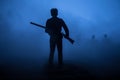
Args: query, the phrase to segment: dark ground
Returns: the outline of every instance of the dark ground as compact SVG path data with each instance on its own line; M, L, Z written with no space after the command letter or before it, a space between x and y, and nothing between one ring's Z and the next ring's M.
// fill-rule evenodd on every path
M69 55L67 55L69 60L64 60L64 64L61 69L57 64L57 62L52 66L54 67L49 67L49 65L47 63L47 59L44 58L46 57L38 56L32 56L34 55L33 52L29 53L30 56L25 56L26 53L21 54L21 52L17 50L16 51L15 53L17 53L16 56L12 56L9 52L5 50L6 52L6 54L0 54L3 56L0 56L0 80L64 80L62 79L71 80L120 80L120 45L114 45L110 43L106 43L105 40L103 44L103 42L98 44L98 42L96 45L96 42L92 43L89 43L87 47L80 49L81 52L77 53L74 52L74 56L73 54L71 58L69 53ZM97 45L99 45L100 46L96 48ZM91 44L92 46L94 48L91 48ZM80 55L81 53L83 56ZM40 54L39 51L38 54ZM79 55L75 55L78 54L80 54ZM82 44L81 45L82 47ZM71 59L72 58L74 59Z
M89 67L82 64L81 65L75 64L66 63L61 67L60 67L56 64L55 64L51 67L48 65L46 64L42 65L32 62L34 63L29 62L29 64L24 64L26 63L22 64L21 63L17 64L12 64L8 66L8 65L1 66L0 69L1 74L0 76L0 80L64 80L62 79L71 80L119 80L120 78L118 73L111 75L105 74L102 76L91 72L96 72L95 69L93 69ZM28 67L29 66L31 67Z

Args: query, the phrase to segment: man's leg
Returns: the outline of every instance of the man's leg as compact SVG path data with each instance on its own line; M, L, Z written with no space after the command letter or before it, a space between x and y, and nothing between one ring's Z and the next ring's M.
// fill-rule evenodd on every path
M59 65L62 65L63 64L63 60L62 47L62 39L59 39L57 43L58 55L58 61Z
M53 61L55 49L55 44L54 40L50 39L50 51L49 60L49 64L53 64Z

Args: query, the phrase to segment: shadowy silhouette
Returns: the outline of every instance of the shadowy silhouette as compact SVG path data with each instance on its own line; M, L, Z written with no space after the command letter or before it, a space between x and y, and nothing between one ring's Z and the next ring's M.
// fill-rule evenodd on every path
M104 34L104 38L107 38L109 36L106 34Z
M92 39L95 39L95 35L92 35Z
M56 45L57 46L58 54L58 62L61 66L63 64L63 60L62 47L63 49L62 44L62 40L63 36L61 32L62 28L64 29L67 37L69 36L69 31L65 23L62 19L57 17L58 13L58 10L56 8L52 8L51 10L51 14L52 18L48 19L46 23L46 25L45 32L49 34L50 36L50 51L49 60L49 64L53 64L53 60L55 49Z
M43 70L43 74L46 75L47 79L50 80L60 80L64 79L69 80L81 80L79 79L86 80L97 80L94 78L96 77L92 75L88 72L87 68L86 70L83 66L80 66L72 64L65 64L61 67L60 67L56 64L52 65L54 66L49 67L49 65L45 65L44 69Z

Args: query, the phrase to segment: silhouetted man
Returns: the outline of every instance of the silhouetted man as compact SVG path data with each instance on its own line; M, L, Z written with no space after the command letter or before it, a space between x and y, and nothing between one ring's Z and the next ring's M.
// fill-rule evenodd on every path
M58 10L56 8L52 8L51 10L51 14L52 18L48 19L46 23L46 27L45 32L47 32L50 36L50 51L49 60L49 64L53 64L54 53L55 51L56 46L57 46L58 54L58 63L61 65L63 62L62 45L62 39L63 37L61 32L62 28L65 30L66 36L70 37L69 36L69 31L65 23L62 19L57 17L58 13Z

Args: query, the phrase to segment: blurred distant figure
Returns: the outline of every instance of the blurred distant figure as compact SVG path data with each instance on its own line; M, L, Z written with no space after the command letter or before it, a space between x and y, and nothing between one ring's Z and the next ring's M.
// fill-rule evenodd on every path
M95 39L95 35L92 35L92 39Z
M107 38L109 36L106 34L104 34L104 38Z
M58 62L60 65L63 64L63 60L62 47L62 40L63 36L61 32L62 27L65 31L67 37L68 36L69 38L69 31L65 23L62 19L57 17L58 13L58 10L56 8L52 8L51 11L51 15L52 17L51 18L47 20L46 25L46 27L45 32L49 34L50 38L50 51L49 60L49 64L53 64L54 53L55 51L55 47L57 47L58 53Z

